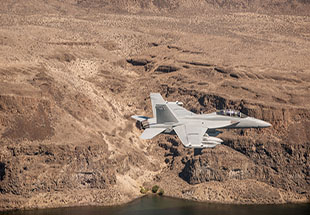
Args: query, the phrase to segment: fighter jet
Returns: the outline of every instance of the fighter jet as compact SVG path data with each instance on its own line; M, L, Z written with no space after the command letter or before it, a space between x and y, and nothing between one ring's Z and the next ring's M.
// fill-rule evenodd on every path
M151 93L150 95L152 106L153 118L135 115L131 117L136 120L138 124L144 131L140 137L141 139L151 139L161 133L177 135L185 147L192 148L212 148L224 141L216 136L223 132L218 129L254 128L263 128L270 127L271 124L262 120L247 116L239 111L229 109L227 110L221 110L207 114L196 114L183 108L183 103L178 101L174 102L166 102L159 93Z

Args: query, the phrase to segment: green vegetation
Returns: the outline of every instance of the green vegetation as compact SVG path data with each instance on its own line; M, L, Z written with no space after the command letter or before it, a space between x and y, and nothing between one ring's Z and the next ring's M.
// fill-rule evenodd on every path
M150 190L147 188L142 187L144 186L140 186L140 193L145 194Z
M156 192L158 191L159 187L158 185L154 185L152 188L152 192L154 193L158 193Z
M164 190L157 185L155 185L151 188L153 189L147 188L143 187L145 186L140 186L140 193L143 194L147 194L151 189L152 193L157 194L161 196L164 195Z
M162 196L164 194L164 190L161 188L160 187L158 194L158 195Z

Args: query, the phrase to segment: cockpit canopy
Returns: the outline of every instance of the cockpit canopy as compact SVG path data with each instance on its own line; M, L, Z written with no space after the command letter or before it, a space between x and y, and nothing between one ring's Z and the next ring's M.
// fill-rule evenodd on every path
M245 118L248 116L244 114L239 111L228 109L226 110L220 110L215 113L218 115L229 116L234 117Z

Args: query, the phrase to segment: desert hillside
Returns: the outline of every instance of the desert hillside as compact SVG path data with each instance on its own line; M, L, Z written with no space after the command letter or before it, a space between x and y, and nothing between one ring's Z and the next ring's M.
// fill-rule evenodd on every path
M17 0L4 0L1 2L2 6L0 9L3 13L12 13L26 15L37 13L42 14L48 14L55 13L63 15L70 15L108 12L119 13L124 13L147 14L153 13L158 15L162 14L169 15L183 16L187 14L195 15L194 14L204 15L214 12L223 14L229 12L249 12L264 13L281 15L310 15L310 2L307 0L116 0L112 1L108 0L46 0L48 1L40 0L19 1Z
M12 209L54 207L81 205L113 205L127 202L140 196L140 186L148 187L157 184L165 189L165 195L201 201L244 204L258 203L262 204L296 202L308 202L310 195L310 31L309 2L304 0L253 0L249 1L191 0L159 0L147 1L120 0L116 1L94 0L45 1L41 0L21 1L3 0L0 10L0 210ZM169 101L182 101L186 108L196 113L208 113L218 109L233 108L251 116L270 122L273 126L267 129L226 131L220 136L225 143L213 149L204 149L199 152L184 148L177 137L162 135L148 141L138 139L141 133L130 116L136 114L151 116L149 92L159 92Z

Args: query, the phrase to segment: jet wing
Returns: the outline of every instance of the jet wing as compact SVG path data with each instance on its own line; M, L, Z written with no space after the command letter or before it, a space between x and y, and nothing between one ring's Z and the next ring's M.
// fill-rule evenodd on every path
M231 125L237 124L238 122L227 121L223 121L203 120L205 121L200 121L188 122L184 124L174 127L174 130L185 147L196 148L214 147L222 142L222 140L218 138L212 137L206 137L205 139L204 135L207 131L209 129L224 128Z
M143 139L151 139L157 135L161 133L165 130L167 129L165 128L147 128L147 130L146 128L142 134L141 134L140 138Z
M203 137L203 136L206 132L208 128L203 125L202 122L195 122L193 123L189 123L174 127L174 130L180 139L182 143L185 147L197 148L201 148Z
M180 125L175 127L174 126L174 130L184 146L187 147L188 147L189 143L188 139L185 125Z
M237 122L229 120L222 121L210 120L204 120L203 123L204 124L209 128L207 129L214 129L223 128L234 125L238 124L240 122Z

